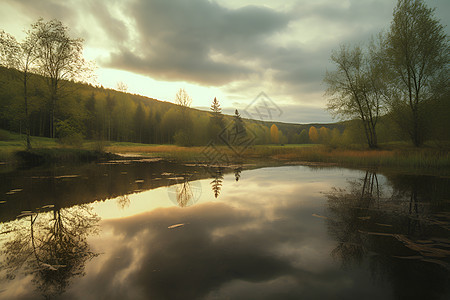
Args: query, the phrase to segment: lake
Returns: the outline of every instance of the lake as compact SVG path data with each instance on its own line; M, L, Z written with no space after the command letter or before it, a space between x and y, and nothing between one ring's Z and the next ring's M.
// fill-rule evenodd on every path
M0 173L0 299L315 299L450 299L450 177L424 176L329 167L285 166L259 168L247 165L228 168L176 164L158 160L142 160L73 166L26 169Z

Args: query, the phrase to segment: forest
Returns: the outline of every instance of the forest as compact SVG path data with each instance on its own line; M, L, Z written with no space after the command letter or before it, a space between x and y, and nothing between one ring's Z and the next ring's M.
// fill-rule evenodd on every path
M70 81L64 87L63 97L56 104L55 138L64 144L79 145L85 140L120 141L153 144L176 144L184 146L205 145L212 140L220 143L219 135L224 128L233 124L236 116L222 115L218 99L214 109L214 99L211 99L212 107L210 112L203 111L188 107L185 113L182 105L101 87ZM350 142L354 138L344 123L326 124L293 124L278 122L273 123L242 118L243 124L247 131L253 135L255 144L286 144L323 143L335 142L344 135ZM25 126L26 120L21 82L18 78L22 78L19 70L0 67L0 128L25 134ZM33 74L28 81L29 110L30 136L51 137L51 113L47 87L43 76ZM181 133L189 129L189 139L184 139ZM216 121L218 113L220 120Z

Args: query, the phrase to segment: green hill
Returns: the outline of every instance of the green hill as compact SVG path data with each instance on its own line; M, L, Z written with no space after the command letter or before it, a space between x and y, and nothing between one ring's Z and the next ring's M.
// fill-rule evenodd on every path
M188 121L183 120L181 107L172 103L151 98L90 85L72 82L66 82L63 91L58 97L55 110L56 122L56 137L67 143L75 143L82 139L89 139L134 142L153 144L170 144L179 142L180 132L187 130L189 137L183 140L191 145L205 145L212 140L218 141L217 137L223 128L233 123L233 116L224 115L221 128L215 128L211 122L211 113L191 108L187 109ZM19 133L24 132L25 116L21 82L17 79L19 74L17 70L0 67L0 128ZM50 137L50 123L51 117L49 100L45 78L34 74L29 83L29 107L31 136ZM310 127L314 125L318 129L323 126L329 129L337 128L343 130L342 124L294 124L274 122L280 131L280 143L304 143L309 141L307 134ZM245 127L254 140L255 144L263 144L270 143L270 128L273 123L244 119Z

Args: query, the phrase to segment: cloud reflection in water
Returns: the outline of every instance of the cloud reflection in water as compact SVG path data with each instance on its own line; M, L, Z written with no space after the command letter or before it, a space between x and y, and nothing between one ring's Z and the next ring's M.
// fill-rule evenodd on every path
M319 177L324 176L304 168L292 168L254 170L243 173L243 180L237 183L232 175L225 176L220 201L204 199L194 206L181 208L177 207L159 208L126 218L105 220L102 225L103 237L99 240L93 240L93 247L104 254L89 266L86 277L78 282L67 294L76 296L81 291L89 290L93 300L100 295L109 299L199 299L247 299L255 297L259 299L295 299L299 297L332 297L336 295L365 294L370 285L367 276L354 277L344 273L329 255L335 243L328 238L324 223L311 215L322 210L323 199L319 192L335 182L320 183ZM185 226L169 229L171 225L181 223ZM371 294L378 297L384 296L375 292ZM213 197L205 193L202 197Z

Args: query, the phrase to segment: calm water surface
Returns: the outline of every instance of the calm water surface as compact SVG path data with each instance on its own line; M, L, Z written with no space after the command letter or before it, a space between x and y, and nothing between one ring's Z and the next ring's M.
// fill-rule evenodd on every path
M16 171L0 175L0 299L305 299L450 299L450 179L430 176L414 176L335 168L313 168L301 166L288 166L253 169L206 168L158 162L132 162L128 164L111 164Z

